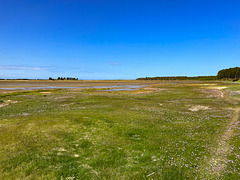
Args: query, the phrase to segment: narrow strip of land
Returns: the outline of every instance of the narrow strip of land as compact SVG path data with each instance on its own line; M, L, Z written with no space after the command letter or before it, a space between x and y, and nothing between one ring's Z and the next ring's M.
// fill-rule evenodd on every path
M235 107L237 108L229 108L228 110L232 111L232 116L230 121L226 129L222 135L223 136L220 136L217 147L212 151L212 156L210 160L206 169L202 171L205 171L204 174L208 174L209 173L219 177L226 168L228 163L227 155L228 156L231 150L231 145L230 147L229 141L234 135L234 133L237 128L239 124L239 120L238 122L239 117L240 107ZM220 89L221 97L223 98L228 102L235 105L238 103L235 99L233 99L221 90ZM208 172L208 173L206 172L207 170Z
M238 127L239 121L238 122L239 116L240 108L232 108L231 110L233 111L232 118L228 126L223 134L220 139L217 147L213 153L213 156L211 160L210 161L211 169L212 173L218 176L220 176L223 171L226 167L228 162L227 156L230 152L230 145L228 141L230 139L233 137L235 129Z

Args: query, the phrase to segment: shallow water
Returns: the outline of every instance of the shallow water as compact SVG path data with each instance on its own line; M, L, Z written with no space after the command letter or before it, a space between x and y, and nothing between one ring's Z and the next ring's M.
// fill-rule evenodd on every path
M104 91L114 91L131 90L137 90L143 87L143 85L139 86L135 85L122 85L120 86L94 86L78 87L61 87L51 86L35 87L28 87L20 88L22 87L10 88L0 88L0 89L7 90L32 90L49 89L79 89L96 88L102 88L107 90L101 90ZM113 90L112 88L116 88L114 89ZM112 89L108 89L109 88L110 88Z
M128 91L133 90L137 90L145 86L143 85L139 86L141 85L138 86L134 85L125 85L124 87L120 86L115 86L113 87L118 87L118 88L102 90L100 91L122 91L127 90Z

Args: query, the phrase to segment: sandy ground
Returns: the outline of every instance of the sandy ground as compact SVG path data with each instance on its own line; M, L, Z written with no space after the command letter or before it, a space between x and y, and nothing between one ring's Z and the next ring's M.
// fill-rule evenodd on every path
M189 110L195 112L193 111L206 110L211 109L209 107L200 105L196 105L198 106L193 106L190 108L189 109Z
M17 103L19 101L6 100L8 101L4 101L4 102L0 104L0 108L8 105L12 103L13 104Z

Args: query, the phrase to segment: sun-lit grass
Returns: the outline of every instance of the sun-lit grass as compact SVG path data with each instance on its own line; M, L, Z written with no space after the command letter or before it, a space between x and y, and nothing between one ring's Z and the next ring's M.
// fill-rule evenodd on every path
M0 179L112 179L187 179L216 178L215 173L207 169L215 148L217 148L219 140L231 120L232 112L229 108L236 106L205 88L198 84L192 84L174 84L156 85L153 90L124 91L114 92L101 91L94 89L87 89L79 91L69 90L58 90L18 92L0 95L0 100L4 101L9 100L18 102L0 108ZM228 155L229 159L227 170L221 173L221 177L233 179L239 176L239 151L239 127L234 136L229 140L232 150ZM190 111L191 107L200 107L208 107L197 111Z

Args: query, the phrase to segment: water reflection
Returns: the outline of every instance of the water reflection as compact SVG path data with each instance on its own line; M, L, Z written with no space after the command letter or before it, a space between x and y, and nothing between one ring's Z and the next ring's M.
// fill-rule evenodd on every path
M26 87L22 88L24 87L8 88L0 88L0 89L7 90L32 90L49 89L81 89L94 88L105 89L101 91L113 91L130 90L137 90L143 87L143 85L139 86L135 85L121 85L119 86L94 86L78 87L59 87L53 86L37 87Z

